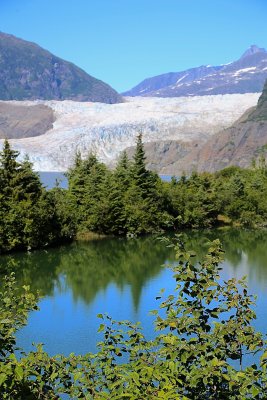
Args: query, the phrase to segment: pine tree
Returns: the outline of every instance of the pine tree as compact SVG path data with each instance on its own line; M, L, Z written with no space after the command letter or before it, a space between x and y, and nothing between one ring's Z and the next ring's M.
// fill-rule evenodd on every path
M129 187L131 179L131 164L128 157L126 151L123 151L115 169L110 180L109 201L110 210L109 211L109 231L116 234L123 234L127 233L126 226L126 221L127 219L125 209L125 196Z
M27 157L23 162L18 162L17 158L20 154L11 148L7 139L4 143L3 149L0 153L0 253L13 250L38 248L52 243L62 239L62 222L55 213L55 205L52 198L43 188L38 174L32 170L32 165Z
M43 189L40 179L39 175L35 172L34 172L32 168L32 164L29 160L28 156L26 156L23 162L19 166L13 180L14 196L17 200L21 200L28 197L34 200L38 199Z
M145 163L146 158L145 155L144 146L142 140L142 133L139 133L137 137L136 143L136 147L134 156L133 169L132 167L133 174L133 178L137 186L138 186L142 189L146 190L147 179L148 175Z
M110 174L106 167L103 163L99 162L97 158L94 154L90 153L86 159L76 161L76 165L72 168L68 174L69 180L69 192L70 200L76 210L76 217L78 230L83 231L83 230L90 231L105 232L107 221L109 208L108 201L108 193Z
M11 148L8 140L5 140L3 146L2 150L0 153L0 192L6 196L10 195L12 191L12 187L13 183L12 182L19 168L19 162L18 164L17 159L19 152L12 149Z

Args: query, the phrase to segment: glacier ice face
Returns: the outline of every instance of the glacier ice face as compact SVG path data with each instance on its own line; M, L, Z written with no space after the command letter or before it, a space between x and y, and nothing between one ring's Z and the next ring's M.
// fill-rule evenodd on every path
M28 138L10 140L11 146L20 151L21 158L28 154L36 170L45 171L65 171L72 165L75 153L78 149L84 158L91 151L95 153L101 161L111 165L123 149L134 145L138 132L143 132L143 142L167 140L178 140L184 142L201 142L222 129L228 127L235 121L249 108L256 105L260 94L254 93L252 94L235 94L171 98L158 98L140 97L126 98L124 103L112 104L66 101L35 101L9 102L15 104L33 105L37 103L45 104L53 109L56 119L51 130L40 136Z

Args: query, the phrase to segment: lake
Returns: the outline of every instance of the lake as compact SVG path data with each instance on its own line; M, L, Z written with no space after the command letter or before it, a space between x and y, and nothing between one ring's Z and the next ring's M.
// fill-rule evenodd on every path
M39 176L42 183L47 189L50 189L56 186L57 183L61 188L67 189L68 185L68 181L66 176L64 172L50 172L38 171ZM160 175L161 179L165 181L171 181L171 175Z
M68 185L68 182L67 177L66 177L64 172L53 172L37 171L40 177L40 179L43 185L48 189L50 189L56 186L57 183L59 186L60 187L66 189Z
M44 347L50 354L63 353L67 355L71 352L78 354L96 350L96 344L100 339L97 330L100 322L97 313L106 313L118 320L125 319L141 322L147 335L153 337L153 317L149 315L149 311L156 308L159 303L155 299L162 287L166 288L167 294L173 290L175 283L172 277L172 272L163 266L174 261L173 249L168 248L154 237L144 237L131 239L119 239L109 238L88 242L75 242L70 245L38 251L27 254L18 254L0 257L0 266L5 265L11 258L17 265L16 270L18 285L30 284L33 291L39 290L42 296L39 302L40 311L30 313L28 325L17 333L18 345L27 351L32 350L32 343L44 343ZM224 279L247 275L250 292L258 295L255 326L263 332L267 332L267 232L230 229L224 230L190 231L183 233L188 249L194 250L200 256L205 254L208 241L218 237L222 241L225 252L222 275Z

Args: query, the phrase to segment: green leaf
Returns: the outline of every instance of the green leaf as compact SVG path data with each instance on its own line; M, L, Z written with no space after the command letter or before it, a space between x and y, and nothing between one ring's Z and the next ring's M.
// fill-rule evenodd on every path
M98 327L98 332L102 332L105 328L105 324L100 324L99 329Z
M7 375L3 373L0 373L0 385L1 385L6 381L7 377Z
M252 388L252 394L255 398L260 392L260 389L258 387L254 386Z
M20 380L22 380L24 375L23 373L23 369L22 366L17 365L15 369L15 373L16 377Z

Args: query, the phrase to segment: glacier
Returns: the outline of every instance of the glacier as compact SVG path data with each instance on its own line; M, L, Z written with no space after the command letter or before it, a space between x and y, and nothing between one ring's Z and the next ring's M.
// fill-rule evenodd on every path
M114 164L122 150L134 145L138 133L142 131L144 143L167 140L174 140L184 142L202 142L221 130L230 126L249 108L256 106L260 93L248 93L244 94L234 94L170 98L148 97L126 97L124 103L110 104L88 102L62 101L9 101L8 103L24 105L44 104L53 109L55 116L55 121L52 128L43 135L28 138L16 139L10 139L11 146L20 152L20 160L27 154L35 169L39 171L65 171L72 165L76 152L80 151L83 158L90 152L95 153L99 160L111 166Z

